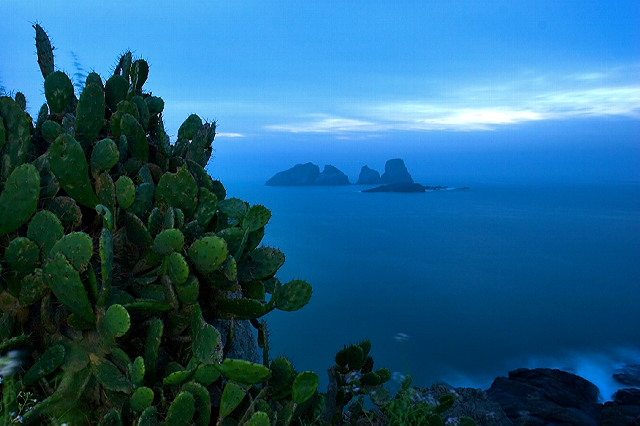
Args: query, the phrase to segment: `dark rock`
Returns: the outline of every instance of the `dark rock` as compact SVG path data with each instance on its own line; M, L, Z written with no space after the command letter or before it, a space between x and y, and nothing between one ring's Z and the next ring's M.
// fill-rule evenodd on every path
M640 389L620 389L614 395L614 400L610 402L606 402L601 410L600 423L601 426L640 426Z
M390 184L384 185L369 189L364 190L361 192L399 192L406 193L421 192L425 192L427 188L425 186L415 183L396 183L394 184Z
M318 175L314 184L317 185L349 185L350 183L348 177L341 171L335 167L330 165L325 165L323 172Z
M381 183L384 184L409 183L414 183L413 179L409 173L402 159L391 159L386 162L385 167L385 171L381 177Z
M452 394L456 396L456 400L453 406L448 410L443 413L445 417L450 418L470 417L474 419L477 425L488 426L512 426L513 424L507 416L499 404L489 398L486 392L480 389L466 388L454 388L447 385L432 385L430 389L421 389L422 397L430 404L435 405L441 397L448 394Z
M523 426L527 425L536 426L550 425L561 426L596 426L599 415L598 389L595 385L583 378L560 370L539 368L541 369L520 369L509 372L509 378L500 377L495 379L487 393L492 400L500 404L506 414L514 424Z
M623 367L616 370L612 376L617 382L625 386L640 387L640 364L628 364Z
M303 164L298 164L288 170L280 172L276 174L266 182L266 185L275 186L291 186L314 185L320 173L319 167L310 162Z
M379 185L381 182L381 178L379 172L373 169L372 169L365 165L361 169L357 183L359 185Z

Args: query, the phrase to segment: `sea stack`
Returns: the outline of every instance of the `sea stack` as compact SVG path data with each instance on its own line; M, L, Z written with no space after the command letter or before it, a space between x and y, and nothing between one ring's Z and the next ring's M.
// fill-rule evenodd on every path
M411 183L414 183L413 179L409 173L402 159L391 159L386 162L385 167L385 171L381 178L381 183L384 184Z
M357 183L359 185L380 185L381 181L380 173L377 171L368 167L369 166L365 165L361 169Z

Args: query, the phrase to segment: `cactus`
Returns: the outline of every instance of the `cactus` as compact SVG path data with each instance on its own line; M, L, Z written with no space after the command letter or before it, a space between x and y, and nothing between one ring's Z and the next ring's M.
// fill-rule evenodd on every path
M186 391L181 391L171 404L168 411L166 421L166 425L184 426L188 426L190 425L195 414L195 399L191 393Z
M3 180L7 179L14 169L25 162L31 143L31 119L25 111L10 97L0 96L0 121L4 121L0 135L0 149L2 153L0 166L1 170L0 175Z
M242 402L246 395L246 390L238 384L232 382L228 382L225 386L224 390L221 397L220 404L220 416L223 418L229 416L238 406Z
M189 257L198 271L203 274L208 274L213 272L219 268L227 257L228 253L226 242L221 238L213 236L209 236L196 241L190 246L188 251Z
M275 304L278 309L286 311L292 311L299 310L307 304L311 298L312 294L312 288L310 284L302 280L294 280L279 288L276 294L274 295L275 299Z
M42 75L46 79L48 75L54 72L54 57L53 52L54 48L52 46L49 38L45 31L38 23L32 26L36 31L36 39L37 59Z
M24 164L14 169L4 184L4 189L0 195L0 237L14 231L27 222L36 211L40 190L40 178L37 170L32 164Z
M75 137L85 149L88 149L97 138L103 126L106 105L104 89L100 77L94 73L87 80L85 87L81 94L76 108Z
M54 71L47 76L44 83L45 96L50 109L53 113L62 113L68 106L74 96L74 89L73 84L68 76L63 71Z
M253 363L248 361L228 358L223 361L223 363L217 366L218 370L228 379L243 383L252 384L265 382L271 375L271 371L263 365Z
M105 138L95 143L93 147L90 162L93 173L107 172L118 163L119 157L119 153L118 148L114 141L108 138Z

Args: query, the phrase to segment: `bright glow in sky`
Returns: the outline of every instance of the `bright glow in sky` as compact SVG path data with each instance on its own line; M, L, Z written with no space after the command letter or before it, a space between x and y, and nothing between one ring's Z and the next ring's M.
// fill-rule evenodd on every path
M640 116L640 3L636 0L483 0L326 0L308 1L286 0L129 1L91 2L75 0L3 0L0 4L0 15L4 17L0 32L0 51L5 52L0 71L0 83L9 91L24 91L33 114L43 100L40 77L36 61L31 22L39 22L48 32L56 47L57 67L74 75L74 54L82 67L107 77L118 55L129 48L152 64L147 89L166 100L165 120L171 136L191 112L219 123L218 141L256 141L266 138L295 139L297 144L306 136L323 135L333 141L349 139L363 142L383 136L391 141L401 133L433 135L439 132L497 132L525 126L522 131L535 132L537 126L576 121L620 120L630 129L624 142L639 145Z

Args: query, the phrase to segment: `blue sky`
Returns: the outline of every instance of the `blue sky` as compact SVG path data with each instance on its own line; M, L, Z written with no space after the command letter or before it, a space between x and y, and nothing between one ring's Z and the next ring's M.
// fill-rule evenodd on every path
M640 3L636 0L597 1L593 0L449 0L187 1L113 1L109 2L2 0L0 14L5 17L0 32L0 51L6 52L0 68L0 81L6 89L24 91L33 112L43 99L30 22L41 22L56 46L57 66L71 74L76 73L72 52L83 67L107 76L119 53L128 48L151 63L151 75L145 88L166 99L165 122L172 135L191 112L219 123L218 156L256 166L268 151L279 157L278 165L297 161L334 162L359 154L364 160L372 151L382 156L425 156L446 152L481 156L477 144L502 153L523 145L522 156L538 140L534 135L554 133L556 149L573 150L577 136L589 147L604 143L624 148L619 160L625 162L627 180L639 177L632 160L640 160ZM617 140L604 142L613 131ZM533 148L544 152L544 144Z

